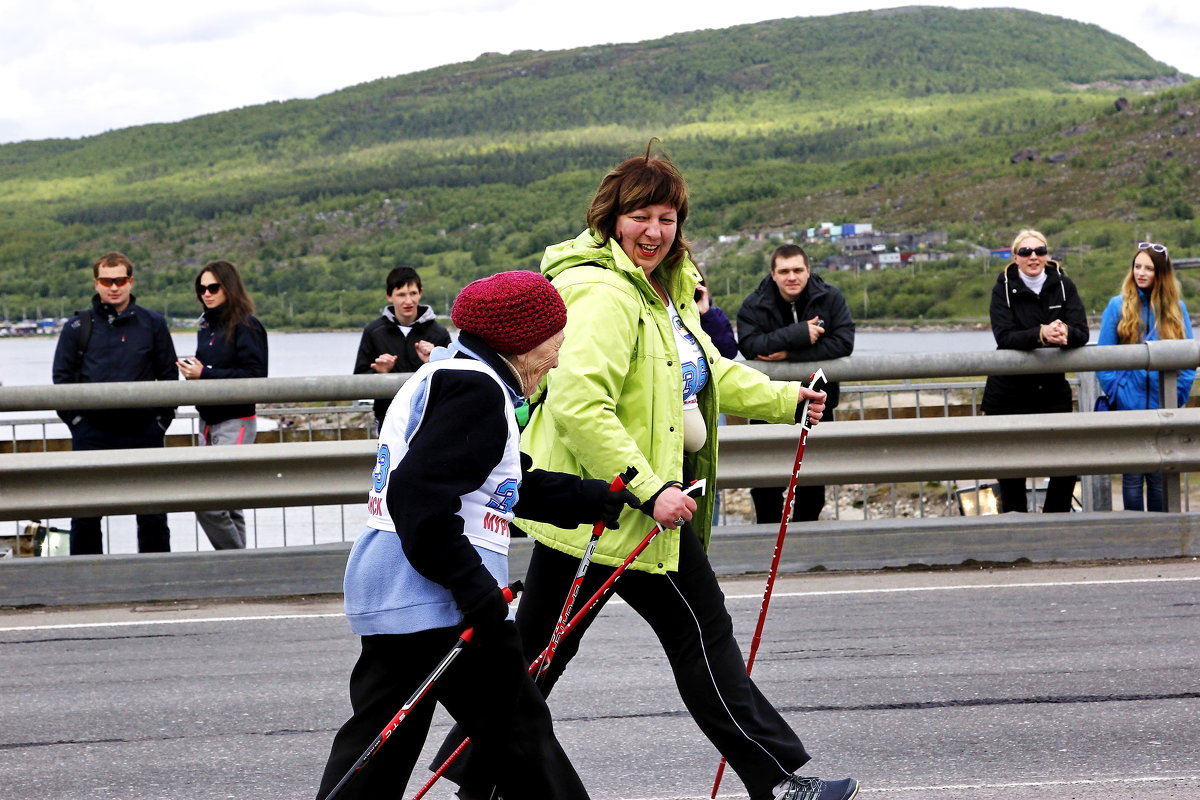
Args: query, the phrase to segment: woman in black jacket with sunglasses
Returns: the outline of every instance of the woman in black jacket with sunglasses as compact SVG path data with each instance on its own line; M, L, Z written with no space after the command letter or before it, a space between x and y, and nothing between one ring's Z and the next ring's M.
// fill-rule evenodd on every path
M194 356L179 358L176 363L180 373L186 380L257 378L268 377L268 340L264 327L254 315L255 305L246 288L236 265L226 260L216 260L205 265L194 279L195 294L204 309L197 331L197 344ZM197 405L202 424L198 439L201 446L253 444L257 430L256 404L252 403L229 403L216 405ZM197 520L215 549L244 549L247 543L245 517L241 509L196 510Z
M1013 260L999 276L993 289L990 307L990 320L997 348L1030 351L1043 347L1072 348L1087 344L1089 337L1086 314L1074 284L1064 273L1058 263L1048 258L1048 244L1043 234L1034 230L1021 230L1012 245ZM988 376L981 409L988 415L1070 412L1074 409L1071 389L1063 373ZM1069 512L1077 476L1053 476L1049 481L1043 512ZM1002 511L1028 511L1024 478L999 479Z

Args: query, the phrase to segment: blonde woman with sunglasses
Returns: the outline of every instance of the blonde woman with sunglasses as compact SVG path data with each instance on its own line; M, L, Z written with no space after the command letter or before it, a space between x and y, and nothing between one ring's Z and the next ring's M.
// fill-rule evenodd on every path
M1152 242L1140 242L1122 284L1121 293L1111 298L1102 316L1099 345L1132 344L1156 340L1193 338L1192 324L1181 294L1167 246ZM1160 407L1160 372L1139 370L1097 371L1097 378L1113 410L1155 409ZM1164 511L1162 474L1157 473L1123 474L1122 495L1125 510ZM1195 375L1195 369L1179 371L1175 398L1180 408L1187 403Z
M1049 258L1049 244L1041 232L1026 229L1019 232L1012 243L1013 260L997 278L991 297L990 320L997 348L1031 351L1041 348L1073 348L1085 345L1089 338L1086 314L1075 287L1057 262ZM1063 372L1041 374L988 376L982 402L982 411L988 415L1072 412L1073 408L1072 392ZM1077 476L1051 476L1042 511L1047 512L1070 512ZM1004 478L999 480L1002 511L1028 511L1025 478Z

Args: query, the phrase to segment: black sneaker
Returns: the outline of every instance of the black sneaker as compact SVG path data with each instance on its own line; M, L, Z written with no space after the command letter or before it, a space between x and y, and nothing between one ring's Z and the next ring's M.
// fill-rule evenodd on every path
M834 781L827 781L811 777L792 776L776 787L774 800L850 800L857 796L859 785L855 779L846 779Z
M456 793L457 800L504 800L493 790L489 791L485 790L474 790L464 787L460 787Z

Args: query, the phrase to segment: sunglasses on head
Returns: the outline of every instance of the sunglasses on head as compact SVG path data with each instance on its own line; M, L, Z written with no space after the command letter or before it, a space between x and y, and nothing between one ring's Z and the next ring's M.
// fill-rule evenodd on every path
M1147 249L1166 255L1168 254L1168 248L1164 245L1145 241L1143 242L1139 242L1137 246L1139 250L1147 250Z
M198 295L209 294L215 295L221 289L221 285L218 281L210 284L203 284L199 285L197 291Z
M1016 250L1016 255L1022 257L1029 257L1033 255L1042 256L1047 255L1048 251L1047 247L1043 246L1039 246L1034 248L1023 247Z
M105 287L122 287L130 281L130 277L127 276L123 277L99 277L95 279Z

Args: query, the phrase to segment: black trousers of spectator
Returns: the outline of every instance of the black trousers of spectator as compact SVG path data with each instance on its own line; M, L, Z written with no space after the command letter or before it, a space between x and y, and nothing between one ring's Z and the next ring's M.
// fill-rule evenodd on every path
M151 419L141 429L125 430L112 430L96 427L84 419L71 428L72 438L72 450L77 451L93 451L123 449L160 448L164 446L164 432L155 419ZM170 533L165 512L159 514L136 514L138 549L140 553L170 551ZM71 519L70 542L71 555L103 554L102 517L81 517ZM129 480L136 480L135 474Z
M440 702L477 746L473 756L498 785L501 796L515 800L588 800L587 792L554 735L548 706L530 678L515 626L507 622L468 645L364 767L341 791L340 800L401 797L426 739L436 705ZM460 632L455 628L441 628L408 634L362 636L362 653L351 674L350 693L353 714L336 734L317 796L318 800L326 796L453 646Z
M1077 476L1056 476L1050 477L1042 512L1049 513L1070 512ZM1025 478L1004 478L998 480L1000 491L1001 512L1028 512L1028 504Z
M683 702L700 729L724 756L747 788L751 800L772 800L774 787L811 758L795 733L748 675L718 581L690 523L680 529L679 571L659 575L630 569L614 583L614 591L653 628L671 667ZM516 619L528 659L532 661L548 643L580 561L576 557L535 542ZM600 611L598 607L561 643L540 687L548 695L578 650L583 635ZM446 775L470 791L485 797L492 780L473 760ZM587 571L580 597L588 599L615 570L593 562ZM459 731L451 731L436 759L438 765L462 740Z
M755 512L755 523L760 524L777 524L782 520L786 486L751 488L750 493ZM795 490L795 499L791 521L815 521L819 519L825 503L825 485L797 486ZM834 421L834 408L824 410L821 422ZM764 424L756 420L750 424Z

